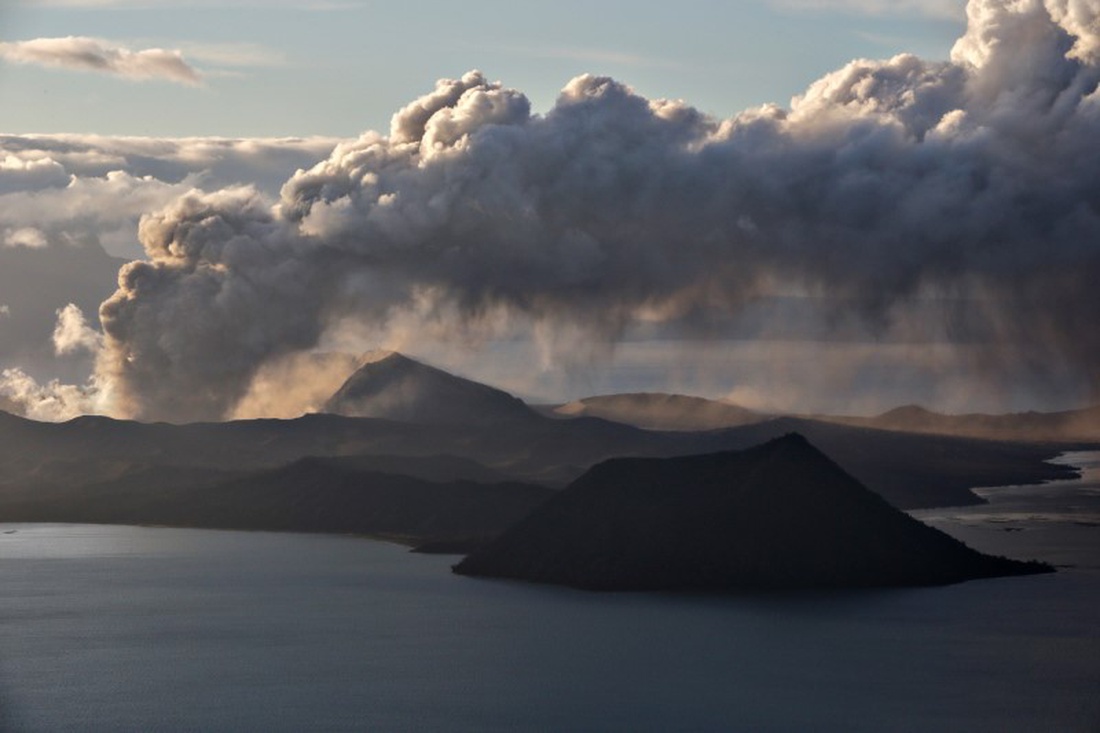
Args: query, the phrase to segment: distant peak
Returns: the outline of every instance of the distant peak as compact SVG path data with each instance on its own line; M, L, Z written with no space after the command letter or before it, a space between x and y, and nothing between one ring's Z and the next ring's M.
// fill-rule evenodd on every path
M807 438L797 431L791 431L768 442L773 445L792 445L807 446L811 445Z
M881 418L896 417L894 418L907 417L928 416L937 414L920 405L914 404L909 404L894 408L878 416Z
M324 411L353 417L383 418L407 422L441 424L488 424L508 420L532 418L535 414L522 401L503 391L448 372L393 351L376 351L363 355L364 362L325 403Z
M361 367L370 364L391 361L395 362L402 361L413 361L399 352L390 350L371 350L361 354L360 359Z
M761 445L760 448L765 451L788 450L794 450L803 453L808 452L819 453L820 451L804 436L800 433L793 431L772 439Z
M823 462L834 463L831 459L801 433L795 432L790 432L757 446L758 455L775 458L785 462L790 461L797 463L818 463Z

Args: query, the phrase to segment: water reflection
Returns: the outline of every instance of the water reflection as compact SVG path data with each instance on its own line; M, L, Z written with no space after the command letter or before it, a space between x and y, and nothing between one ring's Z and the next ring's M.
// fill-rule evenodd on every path
M1039 559L1063 566L1100 568L1100 451L1078 451L1064 453L1052 462L1076 467L1082 472L1078 478L1055 481L1037 485L1018 485L974 489L987 503L982 505L911 511L913 516L951 534L981 550L1023 559Z

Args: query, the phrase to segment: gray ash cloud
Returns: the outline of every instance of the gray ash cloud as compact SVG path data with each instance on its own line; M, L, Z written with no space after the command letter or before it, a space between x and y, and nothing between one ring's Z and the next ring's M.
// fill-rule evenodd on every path
M570 81L551 110L535 115L525 95L474 72L446 81L396 114L388 136L372 132L337 146L326 160L289 178L276 202L247 187L190 193L142 221L140 235L148 258L122 268L118 289L100 311L105 337L96 368L100 384L110 384L118 412L144 418L216 419L230 412L262 365L314 346L337 324L357 320L385 327L409 317L458 329L499 319L546 329L574 329L596 340L614 340L636 319L683 320L735 313L758 297L777 292L807 293L858 315L872 333L888 332L916 300L939 299L946 333L952 321L980 322L990 342L986 369L1003 360L1028 363L1038 380L1056 372L1100 387L1100 292L1094 282L1100 269L1100 50L1100 2L973 0L966 33L944 63L903 55L884 61L857 60L816 82L787 109L771 106L716 120L681 102L645 99L614 79L587 75Z

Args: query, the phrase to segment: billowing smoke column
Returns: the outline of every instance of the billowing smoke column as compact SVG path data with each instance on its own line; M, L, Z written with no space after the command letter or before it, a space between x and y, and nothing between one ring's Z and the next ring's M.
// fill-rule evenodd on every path
M789 110L766 106L719 122L680 102L648 101L612 79L584 75L570 82L547 115L533 115L526 97L474 73L447 82L395 115L389 137L371 133L335 149L329 159L290 178L274 207L248 188L192 194L143 221L140 235L150 259L123 267L118 291L100 309L106 338L97 369L129 414L146 418L219 418L232 408L258 367L276 357L314 346L332 323L352 316L380 323L407 309L460 323L502 312L540 324L574 324L612 338L643 310L648 317L736 311L745 301L779 287L819 294L881 323L905 300L934 293L960 311L947 316L980 320L1008 344L1027 345L1039 362L1060 361L1100 385L1100 144L1100 0L972 0L967 31L947 62L927 62L906 54L883 62L857 61L815 83Z

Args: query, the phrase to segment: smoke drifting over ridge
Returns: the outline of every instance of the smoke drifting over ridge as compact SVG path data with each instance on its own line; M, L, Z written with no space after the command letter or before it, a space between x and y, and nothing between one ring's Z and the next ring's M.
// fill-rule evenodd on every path
M396 114L388 136L372 133L336 147L328 159L291 177L275 204L250 187L191 193L142 221L139 235L149 258L123 267L117 292L100 308L104 334L95 380L110 389L116 412L141 418L218 419L232 410L262 365L317 345L336 324L355 320L384 325L414 318L459 329L491 328L505 321L613 340L634 320L734 312L759 295L791 291L823 296L886 332L896 314L917 298L941 297L947 332L954 320L979 321L996 339L989 358L1034 359L1036 374L1050 361L1071 365L1080 378L1100 387L1100 295L1094 283L1100 264L1100 0L972 0L968 28L946 63L902 55L886 61L855 61L812 85L788 110L769 106L717 121L681 102L646 100L608 77L582 76L570 82L548 114L533 115L527 98L474 72L446 82Z

